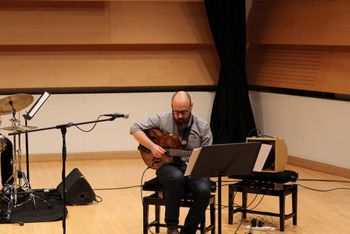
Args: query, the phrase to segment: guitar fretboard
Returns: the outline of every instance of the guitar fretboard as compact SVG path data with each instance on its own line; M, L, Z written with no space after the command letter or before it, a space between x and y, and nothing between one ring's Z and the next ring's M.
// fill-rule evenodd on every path
M192 153L192 151L190 150L173 149L172 149L166 149L166 151L169 156L180 157L189 157Z

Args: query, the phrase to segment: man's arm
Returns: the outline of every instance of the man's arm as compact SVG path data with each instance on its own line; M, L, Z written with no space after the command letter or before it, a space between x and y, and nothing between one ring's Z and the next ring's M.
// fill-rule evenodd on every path
M206 131L202 140L202 146L204 146L211 145L213 141L213 137L210 129L209 127Z
M163 148L156 144L148 138L148 137L142 130L132 133L132 135L140 144L149 149L152 153L154 157L158 157L159 158L163 155L164 155L166 151Z
M211 145L213 141L213 138L209 123L206 123L206 122L202 124L202 129L201 131L202 135L202 139L201 146L204 146Z

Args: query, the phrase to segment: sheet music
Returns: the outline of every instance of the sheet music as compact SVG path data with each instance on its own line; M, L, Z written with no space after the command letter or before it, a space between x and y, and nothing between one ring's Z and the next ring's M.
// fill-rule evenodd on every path
M273 145L267 144L261 144L260 151L259 151L257 159L254 166L253 171L257 172L261 172L269 154L271 150L272 146Z
M186 170L184 175L187 176L191 175L191 173L199 155L201 151L201 148L197 148L193 149L193 150L189 160Z

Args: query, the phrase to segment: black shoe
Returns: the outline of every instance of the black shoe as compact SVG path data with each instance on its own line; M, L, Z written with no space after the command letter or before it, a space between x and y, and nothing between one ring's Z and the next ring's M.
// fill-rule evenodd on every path
M167 234L179 234L179 232L177 228L168 228L167 230Z

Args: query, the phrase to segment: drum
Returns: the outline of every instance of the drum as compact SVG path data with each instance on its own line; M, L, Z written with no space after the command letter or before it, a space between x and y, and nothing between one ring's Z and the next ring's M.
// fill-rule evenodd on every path
M4 137L0 134L0 154L4 149L5 151L6 146L6 142Z
M12 142L7 138L1 135L0 136L0 142L1 162L1 180L3 187L6 183L12 183L12 181L8 181L9 179L13 174L13 167L12 163L13 157L13 149Z

